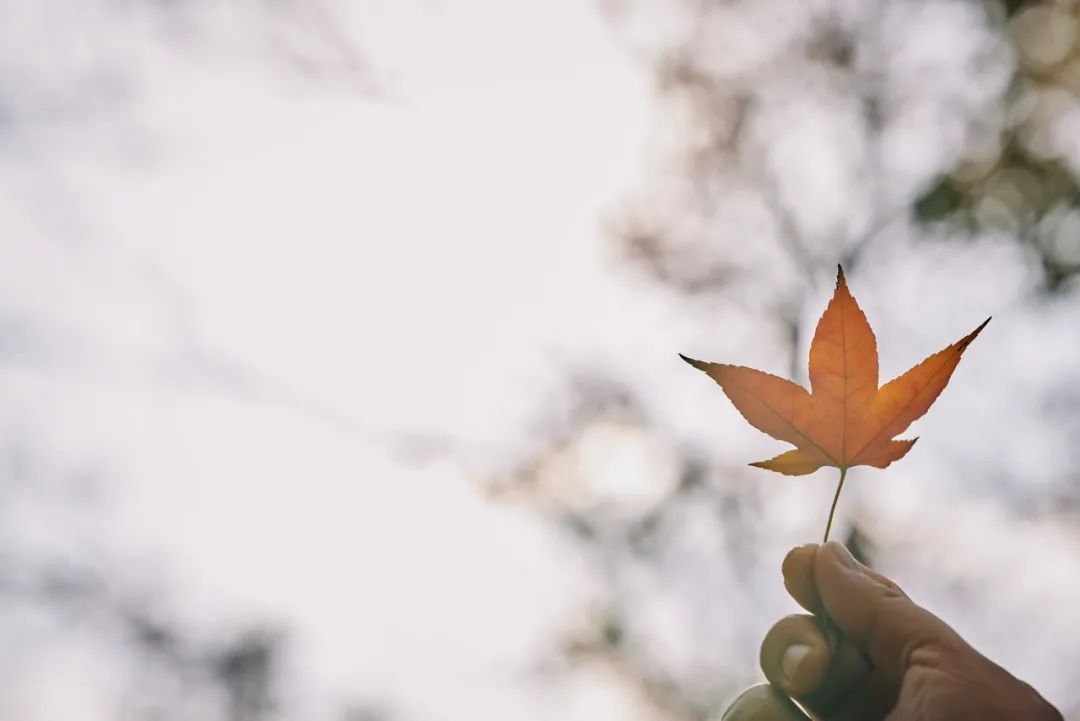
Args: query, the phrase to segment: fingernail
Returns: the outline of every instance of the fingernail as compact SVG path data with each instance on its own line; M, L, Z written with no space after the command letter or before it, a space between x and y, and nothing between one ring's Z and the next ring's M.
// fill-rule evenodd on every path
M781 670L787 685L791 686L794 682L799 669L804 660L811 650L811 646L804 644L793 644L786 649L783 654L781 660Z

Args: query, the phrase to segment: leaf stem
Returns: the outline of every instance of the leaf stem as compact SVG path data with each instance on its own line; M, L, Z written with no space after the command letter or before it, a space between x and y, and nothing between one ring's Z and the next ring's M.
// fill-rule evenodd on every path
M827 525L825 530L823 544L828 542L832 524L839 497L845 481L847 469L845 466L840 469L840 476L838 485L833 499L828 518Z

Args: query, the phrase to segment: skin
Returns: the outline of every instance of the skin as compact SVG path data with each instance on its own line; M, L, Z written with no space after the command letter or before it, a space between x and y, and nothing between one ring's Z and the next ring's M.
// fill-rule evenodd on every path
M1033 689L977 652L940 619L912 602L894 582L857 562L843 546L834 542L822 546L813 544L793 549L782 563L785 586L794 599L812 615L791 615L777 622L766 635L761 649L760 662L769 684L755 685L742 694L725 713L722 721L872 721L1062 721L1062 716Z

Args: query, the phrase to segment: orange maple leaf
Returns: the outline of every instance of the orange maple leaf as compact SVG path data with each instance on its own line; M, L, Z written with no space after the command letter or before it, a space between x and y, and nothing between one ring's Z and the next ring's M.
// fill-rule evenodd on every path
M809 353L810 392L792 381L751 368L682 358L714 379L744 418L754 427L775 438L796 445L796 449L750 465L790 475L810 474L825 465L841 469L841 485L849 467L867 465L882 468L903 457L918 439L893 440L914 421L922 416L945 388L964 351L989 322L989 318L968 335L926 359L897 378L879 388L877 346L875 336L865 316L848 289L842 268L839 268L835 293L818 323Z

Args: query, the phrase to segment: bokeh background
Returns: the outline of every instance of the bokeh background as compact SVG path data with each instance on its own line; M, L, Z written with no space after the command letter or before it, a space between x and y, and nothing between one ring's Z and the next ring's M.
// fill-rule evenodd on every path
M836 480L831 469L793 479L746 467L781 446L746 425L715 386L675 354L750 365L805 381L808 342L841 262L878 335L884 377L892 377L994 315L931 413L912 430L924 440L892 469L853 471L838 513L839 536L990 655L1080 720L1080 29L1076 2L789 0L10 0L0 4L0 712L5 721L436 721L456 719L694 721L717 718L738 689L758 680L757 643L773 620L795 609L782 590L778 564L789 547L819 538Z

